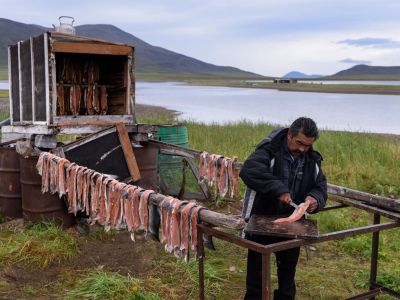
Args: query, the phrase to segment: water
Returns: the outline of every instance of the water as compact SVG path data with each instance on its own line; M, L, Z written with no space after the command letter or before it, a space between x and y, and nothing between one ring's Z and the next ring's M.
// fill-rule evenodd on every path
M321 128L339 130L400 134L400 96L384 95L323 93L288 92L269 89L255 89L220 87L194 86L171 82L158 83L138 82L136 86L136 103L161 106L174 110L182 112L180 118L209 123L215 122L219 123L234 122L245 120L256 122L267 122L277 124L289 124L299 116L308 116L314 119Z
M9 89L9 85L8 81L4 80L0 80L0 90L7 90Z
M242 120L247 120L255 122L266 122L278 124L288 124L299 116L308 116L313 118L321 128L337 130L360 131L400 134L400 96L382 95L320 93L288 92L269 89L252 89L223 87L189 86L184 84L171 82L157 83L137 82L136 102L140 103L161 106L182 112L180 118L210 123L214 122L218 123L235 122ZM8 89L8 81L1 80L0 89Z

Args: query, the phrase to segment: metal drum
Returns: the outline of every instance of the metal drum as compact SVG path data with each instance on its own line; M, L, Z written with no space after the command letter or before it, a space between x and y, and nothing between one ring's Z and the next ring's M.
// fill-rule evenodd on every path
M2 217L9 218L18 218L22 217L21 195L20 178L20 172L19 157L14 148L8 147L0 147L0 213Z
M36 164L39 157L34 157L24 158L20 156L20 177L22 197L22 210L24 219L29 221L36 222L50 220L54 220L57 224L61 225L65 228L70 227L74 222L74 216L68 213L66 205L63 198L59 198L58 194L41 193L41 176L37 173Z
M158 192L158 187L157 162L158 149L154 146L148 143L143 142L142 145L136 144L134 145L133 150L140 172L141 178L139 181L135 182L135 184L146 189L151 189Z

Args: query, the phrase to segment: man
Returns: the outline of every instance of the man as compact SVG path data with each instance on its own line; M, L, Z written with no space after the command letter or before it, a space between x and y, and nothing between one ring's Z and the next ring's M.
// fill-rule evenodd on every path
M313 119L302 117L294 121L289 128L283 128L273 131L268 138L262 141L244 163L240 173L241 178L247 186L242 215L247 221L252 214L265 215L290 215L294 209L288 204L292 201L297 204L304 202L309 202L308 213L314 213L325 206L327 195L327 182L321 168L321 155L312 148L313 143L317 140L319 135L317 127ZM277 262L278 289L274 291L274 299L294 299L296 294L295 277L296 266L299 259L300 247L275 253ZM248 255L246 289L245 299L261 299L262 291L262 259L259 253L249 250ZM252 235L246 235L247 239L263 244L270 244L285 240L277 237Z

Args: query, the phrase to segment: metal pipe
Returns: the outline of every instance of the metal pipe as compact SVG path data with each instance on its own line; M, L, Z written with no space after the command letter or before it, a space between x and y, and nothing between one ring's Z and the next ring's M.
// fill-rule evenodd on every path
M347 300L358 300L367 299L371 299L375 296L382 294L382 290L380 288L376 288L378 289L371 290L367 292L361 294L348 298L344 299Z
M0 127L8 125L10 125L10 118L8 118L0 122Z
M400 226L400 222L386 222L388 223L370 225L353 229L349 229L320 235L318 238L312 239L307 240L297 239L290 240L268 245L262 246L271 251L275 252L311 244L339 239L342 239L347 237L351 237L356 235L374 232L382 230L387 229L395 228Z

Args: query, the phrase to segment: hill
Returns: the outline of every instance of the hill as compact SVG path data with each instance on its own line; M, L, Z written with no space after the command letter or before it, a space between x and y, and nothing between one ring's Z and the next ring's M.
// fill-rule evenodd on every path
M245 71L229 66L219 66L208 63L168 50L164 48L151 45L129 33L124 31L113 25L101 24L95 25L82 25L76 27L77 34L92 37L123 43L135 45L136 49L136 70L140 73L156 73L181 74L198 76L203 75L210 76L232 77L243 78L261 78L262 76L257 74ZM2 18L0 18L0 68L7 68L7 46L28 38L39 34L50 29L38 25L26 24Z
M346 70L341 71L335 74L330 76L324 77L324 79L341 80L400 80L400 66L370 66L361 64L363 65L357 65L350 68Z
M324 76L322 75L318 75L314 74L310 75L306 74L296 71L292 71L283 76L283 78L287 78L304 79L319 78Z

